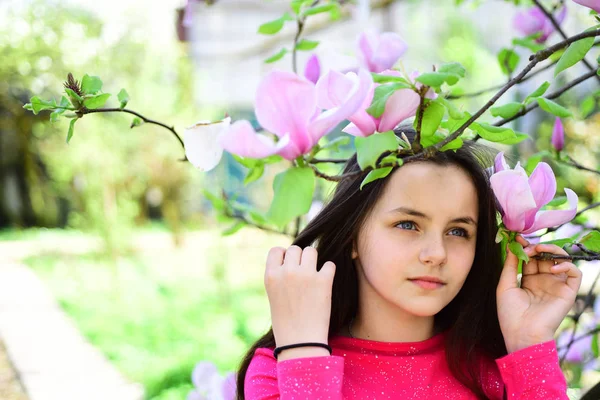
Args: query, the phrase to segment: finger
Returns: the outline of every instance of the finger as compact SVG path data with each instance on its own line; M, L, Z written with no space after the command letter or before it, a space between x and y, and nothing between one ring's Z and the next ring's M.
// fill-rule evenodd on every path
M535 259L532 259L532 257L538 254L535 248L535 245L530 245L523 249L527 255L531 259L526 263L524 262L522 270L523 275L531 275L539 273L539 260Z
M505 259L504 265L497 288L497 292L501 293L507 290L518 287L517 285L518 263L518 258L510 250L507 245L506 261Z
M564 250L558 246L550 244L539 244L535 246L537 254L545 252L556 255L568 255L568 253ZM569 262L563 259L557 259L555 260L538 261L538 267L541 272L548 273L552 273L551 268L555 265L566 262Z
M578 292L581 284L582 278L582 272L572 263L568 262L564 262L556 265L552 267L552 273L565 273L567 276L566 284L576 293Z
M328 261L326 262L325 262L319 273L327 276L333 279L336 270L336 266L333 262L329 261Z
M521 244L524 248L528 246L529 246L530 243L521 235L517 235L516 237L516 241Z
M296 267L300 265L302 250L299 246L293 245L289 247L285 253L284 262L282 263L286 266Z
M266 272L273 269L280 267L283 263L285 253L285 249L281 247L274 247L269 250L267 257L266 266Z
M316 271L316 269L318 254L317 250L313 247L308 246L302 252L300 265L304 268L309 269Z

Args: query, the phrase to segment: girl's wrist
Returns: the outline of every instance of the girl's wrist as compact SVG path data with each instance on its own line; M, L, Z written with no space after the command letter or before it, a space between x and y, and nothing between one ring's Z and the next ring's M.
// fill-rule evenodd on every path
M313 357L330 356L329 350L319 347L302 347L300 348L295 348L287 349L282 351L277 358L278 363L279 362L292 359Z
M540 335L528 336L524 338L522 337L515 340L505 340L506 347L509 354L532 346L554 340L554 335L550 334L542 334Z

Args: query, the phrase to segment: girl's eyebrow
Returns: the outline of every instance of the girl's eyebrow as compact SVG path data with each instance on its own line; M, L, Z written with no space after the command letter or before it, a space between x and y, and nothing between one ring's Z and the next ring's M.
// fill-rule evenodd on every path
M423 218L429 220L432 218L419 211L406 207L399 207L390 211L390 213L403 213L405 214ZM475 219L469 216L462 217L456 218L450 221L452 223L463 223L472 225L477 226Z

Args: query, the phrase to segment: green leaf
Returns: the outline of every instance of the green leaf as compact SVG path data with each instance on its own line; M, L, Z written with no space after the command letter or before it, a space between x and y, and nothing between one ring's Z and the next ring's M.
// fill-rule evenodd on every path
M439 66L439 67L436 72L443 73L447 73L459 76L460 77L465 77L466 73L466 69L459 63L457 62L454 62L450 63L445 63Z
M267 216L276 226L283 227L295 218L308 212L312 203L315 184L315 175L311 168L305 167L303 168L292 168L280 173L275 177L273 185L274 193L274 197L269 210Z
M421 140L420 141L422 146L425 147L429 147L434 145L445 139L446 137L442 132L438 131L436 131L433 135L429 136L421 136Z
M99 77L95 76L90 76L86 74L82 79L81 84L81 89L84 94L94 95L101 90L103 83Z
M526 104L543 95L547 90L550 86L550 83L546 81L537 88L534 92L527 96L524 102Z
M504 74L509 74L513 72L518 64L520 59L519 55L515 52L513 50L504 48L499 53L497 58L501 69Z
M465 116L465 112L458 109L454 103L440 96L435 100L444 106L447 110L449 115L452 119L460 119L464 117Z
M558 239L547 241L541 242L538 244L553 244L560 247L564 247L566 245L571 245L575 243L575 240L572 238L561 238L563 239Z
M582 118L587 118L594 110L596 105L596 101L593 95L589 95L591 96L588 96L582 101L581 106L581 112Z
M474 123L470 126L484 139L493 142L504 142L505 140L512 139L516 137L515 133L512 129L505 127L498 127L494 126L484 123Z
M287 48L282 48L278 53L272 56L264 61L266 63L272 63L279 60L288 52Z
M516 102L511 102L501 106L493 107L490 109L492 116L496 117L509 118L513 117L523 109L523 104Z
M525 263L529 262L529 258L525 252L521 244L517 242L512 242L510 243L509 244L509 248L512 253L516 255L518 259L524 261Z
M120 108L123 109L127 104L129 100L129 96L126 90L125 89L121 89L118 94L117 96L120 103Z
M451 86L455 84L460 80L460 76L452 73L432 72L420 74L415 80L424 84L431 87L436 88L440 87L444 82Z
M537 165L541 162L544 157L547 157L551 155L551 153L547 151L541 151L529 157L525 165L525 170L527 171L528 175L532 175L531 174Z
M82 106L83 100L84 99L71 89L70 88L66 88L64 89L68 96L71 103L74 107L74 108L78 109Z
M600 232L594 230L585 235L580 241L581 245L582 244L588 249L594 252L600 252Z
M572 112L555 102L551 100L541 97L536 99L539 105L543 110L552 114L559 117L563 118L572 117Z
M398 149L398 142L393 131L389 131L387 132L374 134L367 137L355 137L354 143L357 151L357 161L362 170L364 170L368 167L375 167L375 164L380 156L387 151L394 151Z
M561 72L567 69L581 61L592 47L594 43L594 37L590 37L571 43L561 57L556 66L554 74L555 77Z
M386 177L393 169L392 167L386 167L384 168L376 169L369 172L368 174L363 180L360 187L360 191L367 184L376 180L379 179Z
M225 206L225 201L220 197L212 193L207 190L204 190L203 193L205 197L209 200L215 210L220 211L220 212L224 210Z
M248 185L248 184L257 180L263 175L264 171L264 165L263 163L259 163L254 167L250 169L246 176L244 180L244 185Z
M143 121L138 117L134 117L130 126L130 128L133 128L139 126L143 124Z
M321 147L320 151L324 150L328 150L334 152L338 152L340 147L348 145L350 142L350 136L341 136L332 140Z
M284 15L277 19L260 25L258 29L258 33L269 35L277 34L283 27L286 21L290 21L294 19L290 15L289 13L285 13Z
M406 87L404 83L400 82L393 83L383 84L375 88L373 99L370 106L366 111L372 116L376 118L381 117L385 110L386 103L389 98L396 90L403 89Z
M22 108L32 111L36 116L40 111L48 109L53 109L57 107L57 105L54 99L51 101L42 100L37 96L35 96L30 99L30 103L25 104Z
M435 133L439 126L445 114L446 108L442 105L435 101L431 101L425 109L423 116L421 127L421 137L431 136Z
M312 41L304 39L302 40L296 45L296 49L302 51L308 51L312 50L318 46L319 45L319 41Z
M535 39L541 35L542 32L522 38L517 38L513 39L512 43L514 46L518 46L526 48L530 50L535 53L545 48L545 46L541 44L536 42Z
M443 151L452 150L456 150L462 147L463 145L463 141L461 137L459 137L455 139L446 144L447 145L442 146L440 150Z
M228 228L222 232L222 236L228 236L234 234L247 225L246 223L242 221L238 221Z
M253 222L260 225L268 225L269 223L265 216L264 216L256 211L252 210L251 209L248 213L249 216L252 221Z
M496 143L504 144L509 145L517 144L525 140L531 138L527 134L519 132L515 132L514 131L515 135L514 137L510 137L504 140L497 141Z
M85 96L84 99L83 104L86 108L91 109L97 109L103 106L106 102L110 96L109 92L104 94Z
M405 84L404 88L411 88L413 87L410 82L408 82L405 78L398 76L384 75L376 73L371 73L374 82L377 83L383 84L384 83L403 83Z
M549 202L546 206L549 207L557 207L567 202L567 197L565 196L558 196Z
M327 12L335 12L335 9L339 9L339 3L333 2L332 3L328 3L311 7L302 11L301 16L304 17L312 15L314 15Z
M313 0L292 0L291 5L291 7L295 14L299 14L301 10L303 5L307 5L311 4Z
M599 358L600 357L599 342L599 337L598 333L595 334L594 335L593 333L591 346L592 352L595 358ZM599 326L595 327L598 328L598 327Z
M70 122L67 138L66 140L67 144L68 144L73 136L75 123L78 120L76 119L72 119Z

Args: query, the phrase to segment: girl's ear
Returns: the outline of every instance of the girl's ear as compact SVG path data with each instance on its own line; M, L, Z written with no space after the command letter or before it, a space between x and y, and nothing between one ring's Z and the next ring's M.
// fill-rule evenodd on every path
M358 258L358 253L356 249L357 248L356 243L356 241L353 241L352 247L351 258L354 260Z

